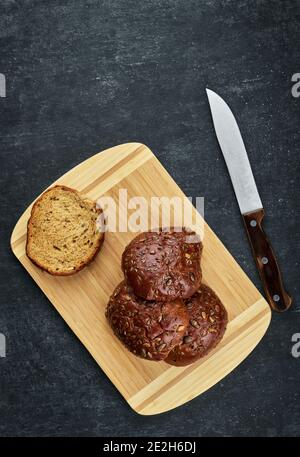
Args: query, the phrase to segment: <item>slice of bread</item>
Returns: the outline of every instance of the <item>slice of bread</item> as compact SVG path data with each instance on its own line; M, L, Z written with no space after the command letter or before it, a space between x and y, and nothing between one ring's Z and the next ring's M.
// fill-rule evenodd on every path
M33 205L30 218L28 222L26 252L31 261L44 270L53 275L71 275L82 269L93 260L101 248L104 238L103 224L100 215L102 211L94 202L82 196L75 190L61 185L57 185L45 191Z

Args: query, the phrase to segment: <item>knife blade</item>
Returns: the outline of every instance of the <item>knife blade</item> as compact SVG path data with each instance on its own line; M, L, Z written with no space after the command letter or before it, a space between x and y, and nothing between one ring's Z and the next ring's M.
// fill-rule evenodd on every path
M210 89L206 89L216 135L227 166L234 190L245 225L252 251L263 285L267 299L271 307L275 310L281 312L286 310L291 306L292 298L286 291L283 284L282 277L275 254L267 237L262 227L262 221L265 213L263 207L256 185L247 153L237 122L231 110L225 101L217 94Z

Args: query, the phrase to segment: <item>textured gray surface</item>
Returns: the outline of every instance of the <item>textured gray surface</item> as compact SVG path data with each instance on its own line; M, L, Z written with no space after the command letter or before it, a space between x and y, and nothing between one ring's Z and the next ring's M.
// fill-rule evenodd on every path
M0 435L141 435L145 436L224 435L298 435L300 428L300 360L291 356L291 335L300 331L299 270L299 120L300 100L291 96L291 76L299 70L300 14L299 1L212 1L180 0L116 1L80 0L24 1L0 0L0 71L7 77L7 97L0 99L0 140L1 162L0 331L7 336L7 357L0 360ZM10 252L9 241L11 230L22 211L46 186L70 168L96 152L123 142L138 141L149 145L187 195L204 195L206 219L257 286L261 287L251 256L227 172L214 133L205 92L206 85L228 100L237 115L267 214L266 229L278 254L288 290L294 295L294 309L283 315L274 315L269 331L259 346L237 369L211 390L184 406L159 416L143 417L132 412L112 385Z

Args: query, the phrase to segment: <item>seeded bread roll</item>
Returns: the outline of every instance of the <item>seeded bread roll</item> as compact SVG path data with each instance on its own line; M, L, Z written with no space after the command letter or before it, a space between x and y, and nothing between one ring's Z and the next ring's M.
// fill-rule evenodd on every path
M192 363L204 356L218 344L222 338L226 329L227 321L227 314L226 310L221 302L214 292L207 285L202 285L200 288L190 299L186 300L186 305L189 315L189 325L186 331L181 344L177 346L171 351L165 361L172 365L183 366Z
M180 231L160 229L154 232L146 232L139 235L132 240L126 248L122 256L122 268L126 279L132 287L135 294L147 300L170 301L180 298L186 298L190 296L199 288L202 276L200 264L202 249L202 244L198 235L194 232L188 229L180 228Z
M130 351L143 358L156 361L163 360L168 354L182 339L188 324L188 314L187 309L182 300L177 300L171 303L167 302L161 303L153 301L146 301L134 295L132 288L124 281L116 288L109 301L106 312L106 316L115 334Z
M71 275L82 269L93 260L100 249L104 239L104 234L99 216L102 211L94 202L82 196L75 190L65 186L57 185L45 191L32 207L30 218L28 222L26 252L31 261L44 270L53 275Z

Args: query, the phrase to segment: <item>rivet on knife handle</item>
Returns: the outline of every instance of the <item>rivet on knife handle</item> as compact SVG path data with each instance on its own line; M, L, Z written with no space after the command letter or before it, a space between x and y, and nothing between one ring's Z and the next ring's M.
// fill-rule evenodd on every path
M281 312L287 310L293 301L284 288L280 271L274 252L262 227L262 222L264 215L264 209L260 209L255 211L242 215L245 223L248 236L251 246L254 258L256 262L266 295L269 303L274 310Z

